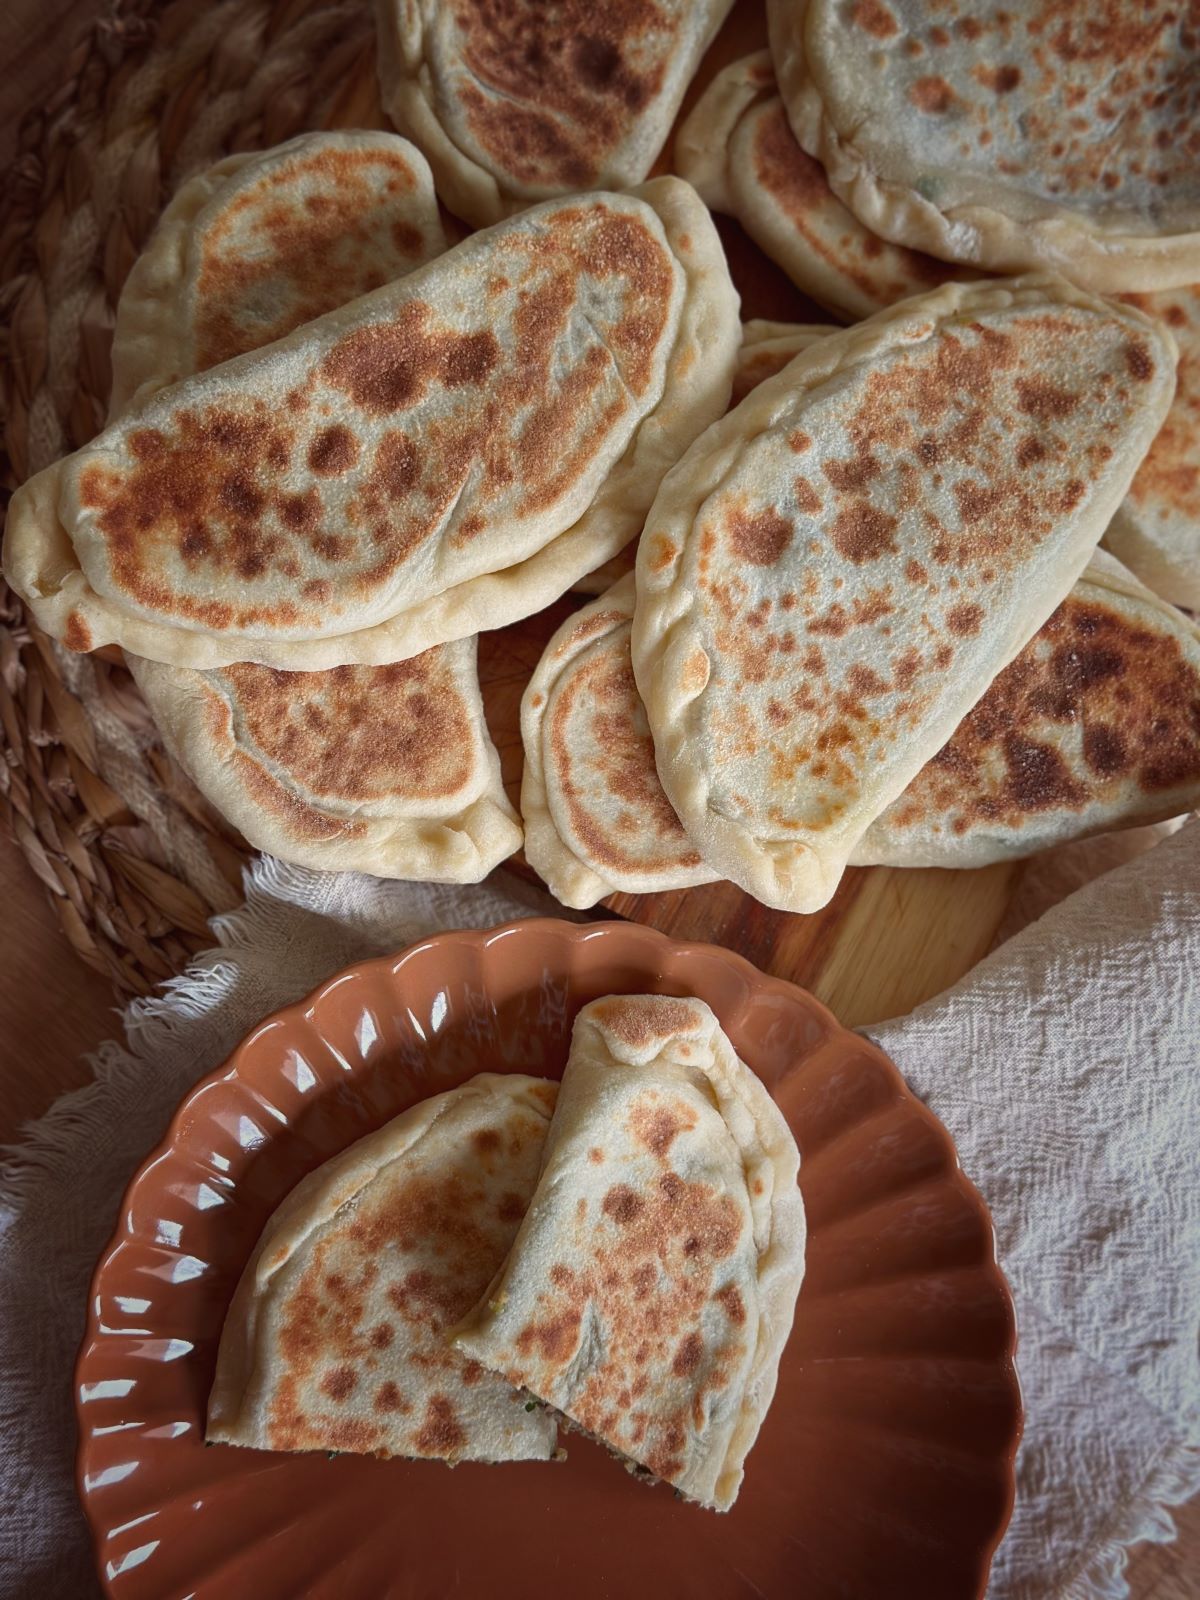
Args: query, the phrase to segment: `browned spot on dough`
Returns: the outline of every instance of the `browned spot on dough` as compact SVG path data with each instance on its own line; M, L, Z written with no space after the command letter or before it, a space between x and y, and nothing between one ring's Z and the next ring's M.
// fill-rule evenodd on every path
M359 454L358 442L352 432L342 424L333 424L318 433L310 446L307 459L310 470L319 475L326 476L341 474L349 470L355 463Z
M404 1400L396 1384L392 1380L387 1380L380 1385L375 1394L373 1402L373 1409L380 1412L407 1411L412 1409Z
M925 75L915 80L908 92L909 99L921 112L938 115L945 114L960 103L959 98L945 78L938 75Z
M601 1210L619 1225L624 1226L634 1221L644 1211L645 1201L628 1185L621 1184L615 1186L608 1191L602 1203Z
M645 1097L636 1104L630 1116L630 1128L638 1142L660 1159L664 1158L677 1135L696 1126L697 1117L691 1107L677 1100L669 1105L655 1104L651 1097Z
M420 1432L416 1436L415 1444L422 1453L433 1455L452 1456L461 1450L468 1440L448 1395L437 1393L429 1398Z
M521 1356L528 1357L534 1354L547 1363L560 1366L568 1361L576 1348L581 1320L580 1311L568 1308L561 1314L541 1322L530 1323L517 1335L516 1348Z
M744 1324L746 1319L746 1310L742 1296L737 1286L729 1283L716 1292L715 1298L722 1306L730 1320L735 1324L740 1325Z
M664 996L646 997L617 997L592 1005L592 1017L617 1039L636 1050L679 1034L691 1033L695 1028L697 1019L692 1003Z
M449 331L427 332L431 309L424 302L412 301L402 306L393 321L355 329L333 346L322 363L322 375L331 386L345 391L358 406L371 415L389 415L415 402L434 381L450 388L481 385L500 361L500 346L491 330L460 334Z
M92 636L90 628L79 611L73 609L68 616L64 631L64 643L69 650L79 653L86 653L92 649Z
M1114 729L1104 724L1093 724L1084 728L1083 743L1083 754L1088 767L1099 776L1107 778L1125 773L1130 767L1129 753L1125 742Z
M897 548L894 535L899 519L865 502L848 506L839 512L833 523L831 535L835 547L844 558L858 565L879 559L885 554L894 553Z
M977 65L972 70L973 77L982 85L998 95L1010 93L1018 87L1022 76L1020 68L1014 65L1007 64L996 67Z
M881 0L855 0L852 16L853 23L875 38L886 39L895 36L899 30L899 25L894 15Z
M809 480L803 476L797 476L793 481L793 490L797 508L802 514L815 515L822 509L823 501Z
M1017 806L1024 811L1041 811L1057 806L1078 804L1083 797L1082 787L1072 778L1060 754L1050 745L1027 739L1013 732L1004 738L1003 746L1008 768L1008 787Z
M1034 378L1018 378L1016 385L1019 409L1041 422L1060 419L1073 413L1081 402L1081 396L1045 380Z
M1043 441L1034 435L1026 435L1019 443L1017 451L1017 462L1020 467L1027 468L1044 459L1047 454L1047 447Z
M790 543L793 535L793 524L775 510L765 509L753 514L743 511L734 512L730 517L728 525L729 543L735 554L755 565L768 566L777 563Z
M1132 340L1125 345L1125 359L1128 370L1134 379L1142 382L1147 381L1153 376L1155 368L1153 360L1145 343L1139 340Z
M344 1402L355 1389L358 1379L352 1367L340 1366L327 1371L321 1379L320 1388L329 1398L336 1402Z
M946 616L947 625L951 632L961 637L975 636L980 630L984 617L983 607L976 603L962 602L949 609Z
M698 1368L703 1357L704 1349L703 1341L699 1333L689 1333L682 1341L678 1347L672 1363L672 1372L679 1377L690 1377Z

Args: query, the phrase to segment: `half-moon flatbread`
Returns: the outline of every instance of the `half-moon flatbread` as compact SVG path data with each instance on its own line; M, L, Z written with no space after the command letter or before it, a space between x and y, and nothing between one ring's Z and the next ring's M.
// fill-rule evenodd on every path
M959 725L953 737L867 830L851 855L853 863L971 868L1113 829L1161 821L1200 807L1200 628L1146 589L1105 552L1098 550L1070 594Z
M569 618L550 640L521 700L521 726L525 757L521 796L526 859L563 905L584 909L611 892L642 893L697 885L715 878L688 839L658 780L650 731L633 676L629 645L636 583L632 571L604 595Z
M1180 290L1123 297L1147 314L1167 323L1179 349L1176 391L1170 412L1105 536L1105 545L1150 588L1171 602L1200 613L1200 283Z
M702 1504L727 1511L738 1494L746 1459L769 1408L803 1273L805 1230L795 1143L780 1111L756 1076L739 1060L710 1009L700 1001L623 995L593 1002L579 1013L537 1190L502 1272L454 1338L456 1347L542 1400L615 1451Z
M1033 278L944 287L816 343L705 434L664 481L639 545L632 655L665 791L704 861L771 906L809 912L827 903L853 848L874 817L896 798L1071 587L1120 501L1170 404L1176 351L1166 330L1126 307L1097 300L1057 279Z
M803 148L823 165L832 188L867 227L885 239L999 273L1050 267L1097 292L1167 288L1200 281L1200 42L1193 9L1174 0L1063 6L1058 0L1019 0L985 8L950 0L768 0L771 53L792 129Z
M634 193L552 202L470 239L410 275L303 326L276 343L188 379L141 402L81 451L32 478L12 500L5 536L4 570L43 628L75 650L111 643L174 665L214 667L245 659L296 670L397 660L537 611L632 538L667 467L726 403L739 334L736 296L708 210L679 179L658 179Z
M503 791L499 757L486 728L476 665L475 639L450 643L390 666L336 668L314 673L292 673L245 663L207 671L171 667L132 656L127 659L168 747L208 799L238 828L252 846L289 861L329 871L359 870L383 877L442 882L477 882L522 844L520 824Z
M109 418L120 415L142 387L159 388L283 337L298 326L402 276L446 250L430 169L418 150L402 138L383 132L306 133L271 150L231 155L184 184L166 208L149 243L129 273L119 302L112 351L113 381Z
M390 120L428 154L440 193L451 210L475 226L486 226L537 200L582 190L627 188L646 178L701 57L728 11L733 0L609 0L603 5L537 0L485 0L376 0L381 100Z
M555 1453L555 1424L543 1412L528 1410L514 1389L447 1345L445 1332L474 1304L507 1254L535 1185L558 1085L522 1075L481 1074L458 1088L424 1101L304 1178L270 1219L241 1279L224 1324L208 1415L208 1440L276 1451L330 1450L458 1461L545 1460Z
M675 143L675 169L694 186L711 208L734 216L769 258L775 261L804 293L846 320L862 319L898 300L973 273L884 240L858 221L831 189L821 165L797 144L776 86L770 55L766 50L734 62L716 75L681 127Z

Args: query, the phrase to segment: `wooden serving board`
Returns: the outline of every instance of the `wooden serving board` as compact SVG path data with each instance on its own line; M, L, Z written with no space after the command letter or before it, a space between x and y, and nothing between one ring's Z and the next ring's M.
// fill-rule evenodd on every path
M850 868L829 906L807 916L772 911L728 882L645 896L613 895L598 909L652 926L681 939L713 942L740 952L762 969L803 985L832 1007L843 1022L854 1027L905 1012L958 979L987 951L1015 889L1020 862L969 871ZM542 614L480 638L479 662L486 709L510 797L517 804L523 763L519 726L520 697L550 635L586 597L565 597ZM830 321L828 315L799 292L729 218L716 219L742 303L742 316L804 322ZM767 43L763 0L738 0L705 58L682 108L681 118L718 69ZM366 52L327 121L330 127L388 127L378 102L373 53ZM654 170L669 171L672 139Z

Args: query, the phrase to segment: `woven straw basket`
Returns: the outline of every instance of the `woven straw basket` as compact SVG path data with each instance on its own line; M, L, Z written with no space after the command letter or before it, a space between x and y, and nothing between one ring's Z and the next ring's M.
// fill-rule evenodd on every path
M88 441L102 425L110 384L109 352L116 305L126 274L147 240L168 197L190 175L231 151L269 146L316 128L385 126L377 102L370 0L114 0L106 14L77 42L59 92L22 122L17 160L0 205L0 357L5 499L25 477ZM0 812L34 872L49 890L69 941L87 964L109 977L119 993L145 993L208 943L207 918L238 903L246 848L166 757L118 652L102 658L70 658L35 628L16 597L0 581L0 715L6 759L0 763Z

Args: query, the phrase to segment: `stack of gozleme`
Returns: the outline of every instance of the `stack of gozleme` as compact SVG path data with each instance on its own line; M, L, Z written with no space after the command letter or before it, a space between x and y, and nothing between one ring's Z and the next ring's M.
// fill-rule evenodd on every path
M785 1117L701 1000L610 995L582 1008L562 1082L486 1073L419 1104L306 1176L271 1217L242 1275L224 1325L208 1416L209 1441L283 1451L332 1450L457 1461L545 1460L556 1454L556 1416L600 1438L613 1452L704 1505L726 1511L738 1494L746 1459L769 1409L804 1270L805 1216L797 1179L800 1156ZM658 1308L653 1338L647 1336L648 1299Z
M301 864L437 881L476 881L521 844L520 826L500 783L499 759L484 722L472 640L458 640L385 667L347 666L324 672L284 672L246 662L206 672L129 655L128 662L168 745L207 797L254 845ZM264 154L232 156L182 186L125 283L114 333L111 417L118 418L133 400L274 340L357 295L377 289L443 252L446 245L431 176L419 153L393 134L308 134Z
M626 575L644 521L638 572L554 639L523 708L530 857L562 896L586 904L609 888L652 889L726 874L775 905L808 909L824 903L847 860L973 862L1193 804L1197 782L1191 626L1113 565L1085 566L1099 536L1166 601L1200 600L1197 407L1200 192L1194 170L1196 38L1165 0L1131 21L1110 7L1087 19L1029 0L982 18L920 0L782 0L769 6L771 49L727 66L708 85L674 142L678 180L643 181L727 3L622 7L601 15L568 6L441 7L379 0L380 72L387 107L423 150L375 133L310 136L262 155L233 157L184 187L132 275L117 318L111 426L91 445L32 480L15 496L5 536L5 570L42 625L72 649L122 644L169 743L208 795L258 845L311 864L453 880L478 877L519 841L480 704L472 635L535 612L570 587L603 588ZM733 214L799 284L841 316L873 319L848 335L749 324L735 373L737 298L704 200ZM488 228L447 251L427 157L450 208ZM990 284L979 270L1051 265L1065 277ZM1098 607L1120 620L1121 643L1085 650ZM1154 702L1157 715L1136 738L1130 708ZM1174 350L1182 345L1178 390L1164 427ZM1140 632L1164 641L1157 675Z
M804 352L701 439L669 479L645 526L636 589L629 578L560 628L533 677L524 702L526 853L566 904L587 905L611 891L646 892L728 875L769 902L806 910L824 902L847 860L973 866L1088 833L1179 814L1200 799L1200 631L1100 552L1064 598L1161 419L1170 391L1172 348L1151 324L1053 281L939 290L849 333L815 344L811 330L751 337L762 371Z
M842 317L872 320L777 369L804 346L778 334L744 358L738 396L769 380L697 443L665 483L642 536L636 573L562 627L547 649L524 702L528 852L564 899L584 905L610 890L654 890L725 874L772 904L806 911L825 903L847 861L975 865L1102 829L1178 814L1200 802L1200 633L1177 609L1200 600L1197 280L1200 276L1200 188L1195 167L1200 47L1185 14L1160 0L1130 18L1120 7L1065 10L1032 0L984 15L929 0L770 0L770 48L718 72L677 135L675 164L713 208L730 212L801 288ZM1078 291L1116 292L1161 325L1135 334L1122 309ZM979 271L1049 266L1061 279L979 282ZM1134 572L1093 549L1100 535Z
M726 403L737 338L736 301L710 219L689 187L667 178L630 197L598 196L539 211L447 254L429 171L419 153L391 134L311 135L262 156L234 157L183 187L126 285L115 338L113 422L91 447L27 484L15 501L6 536L6 569L44 624L73 649L119 641L169 744L209 798L258 846L307 865L449 881L477 880L521 843L482 714L473 631L534 611L634 533L664 471Z

